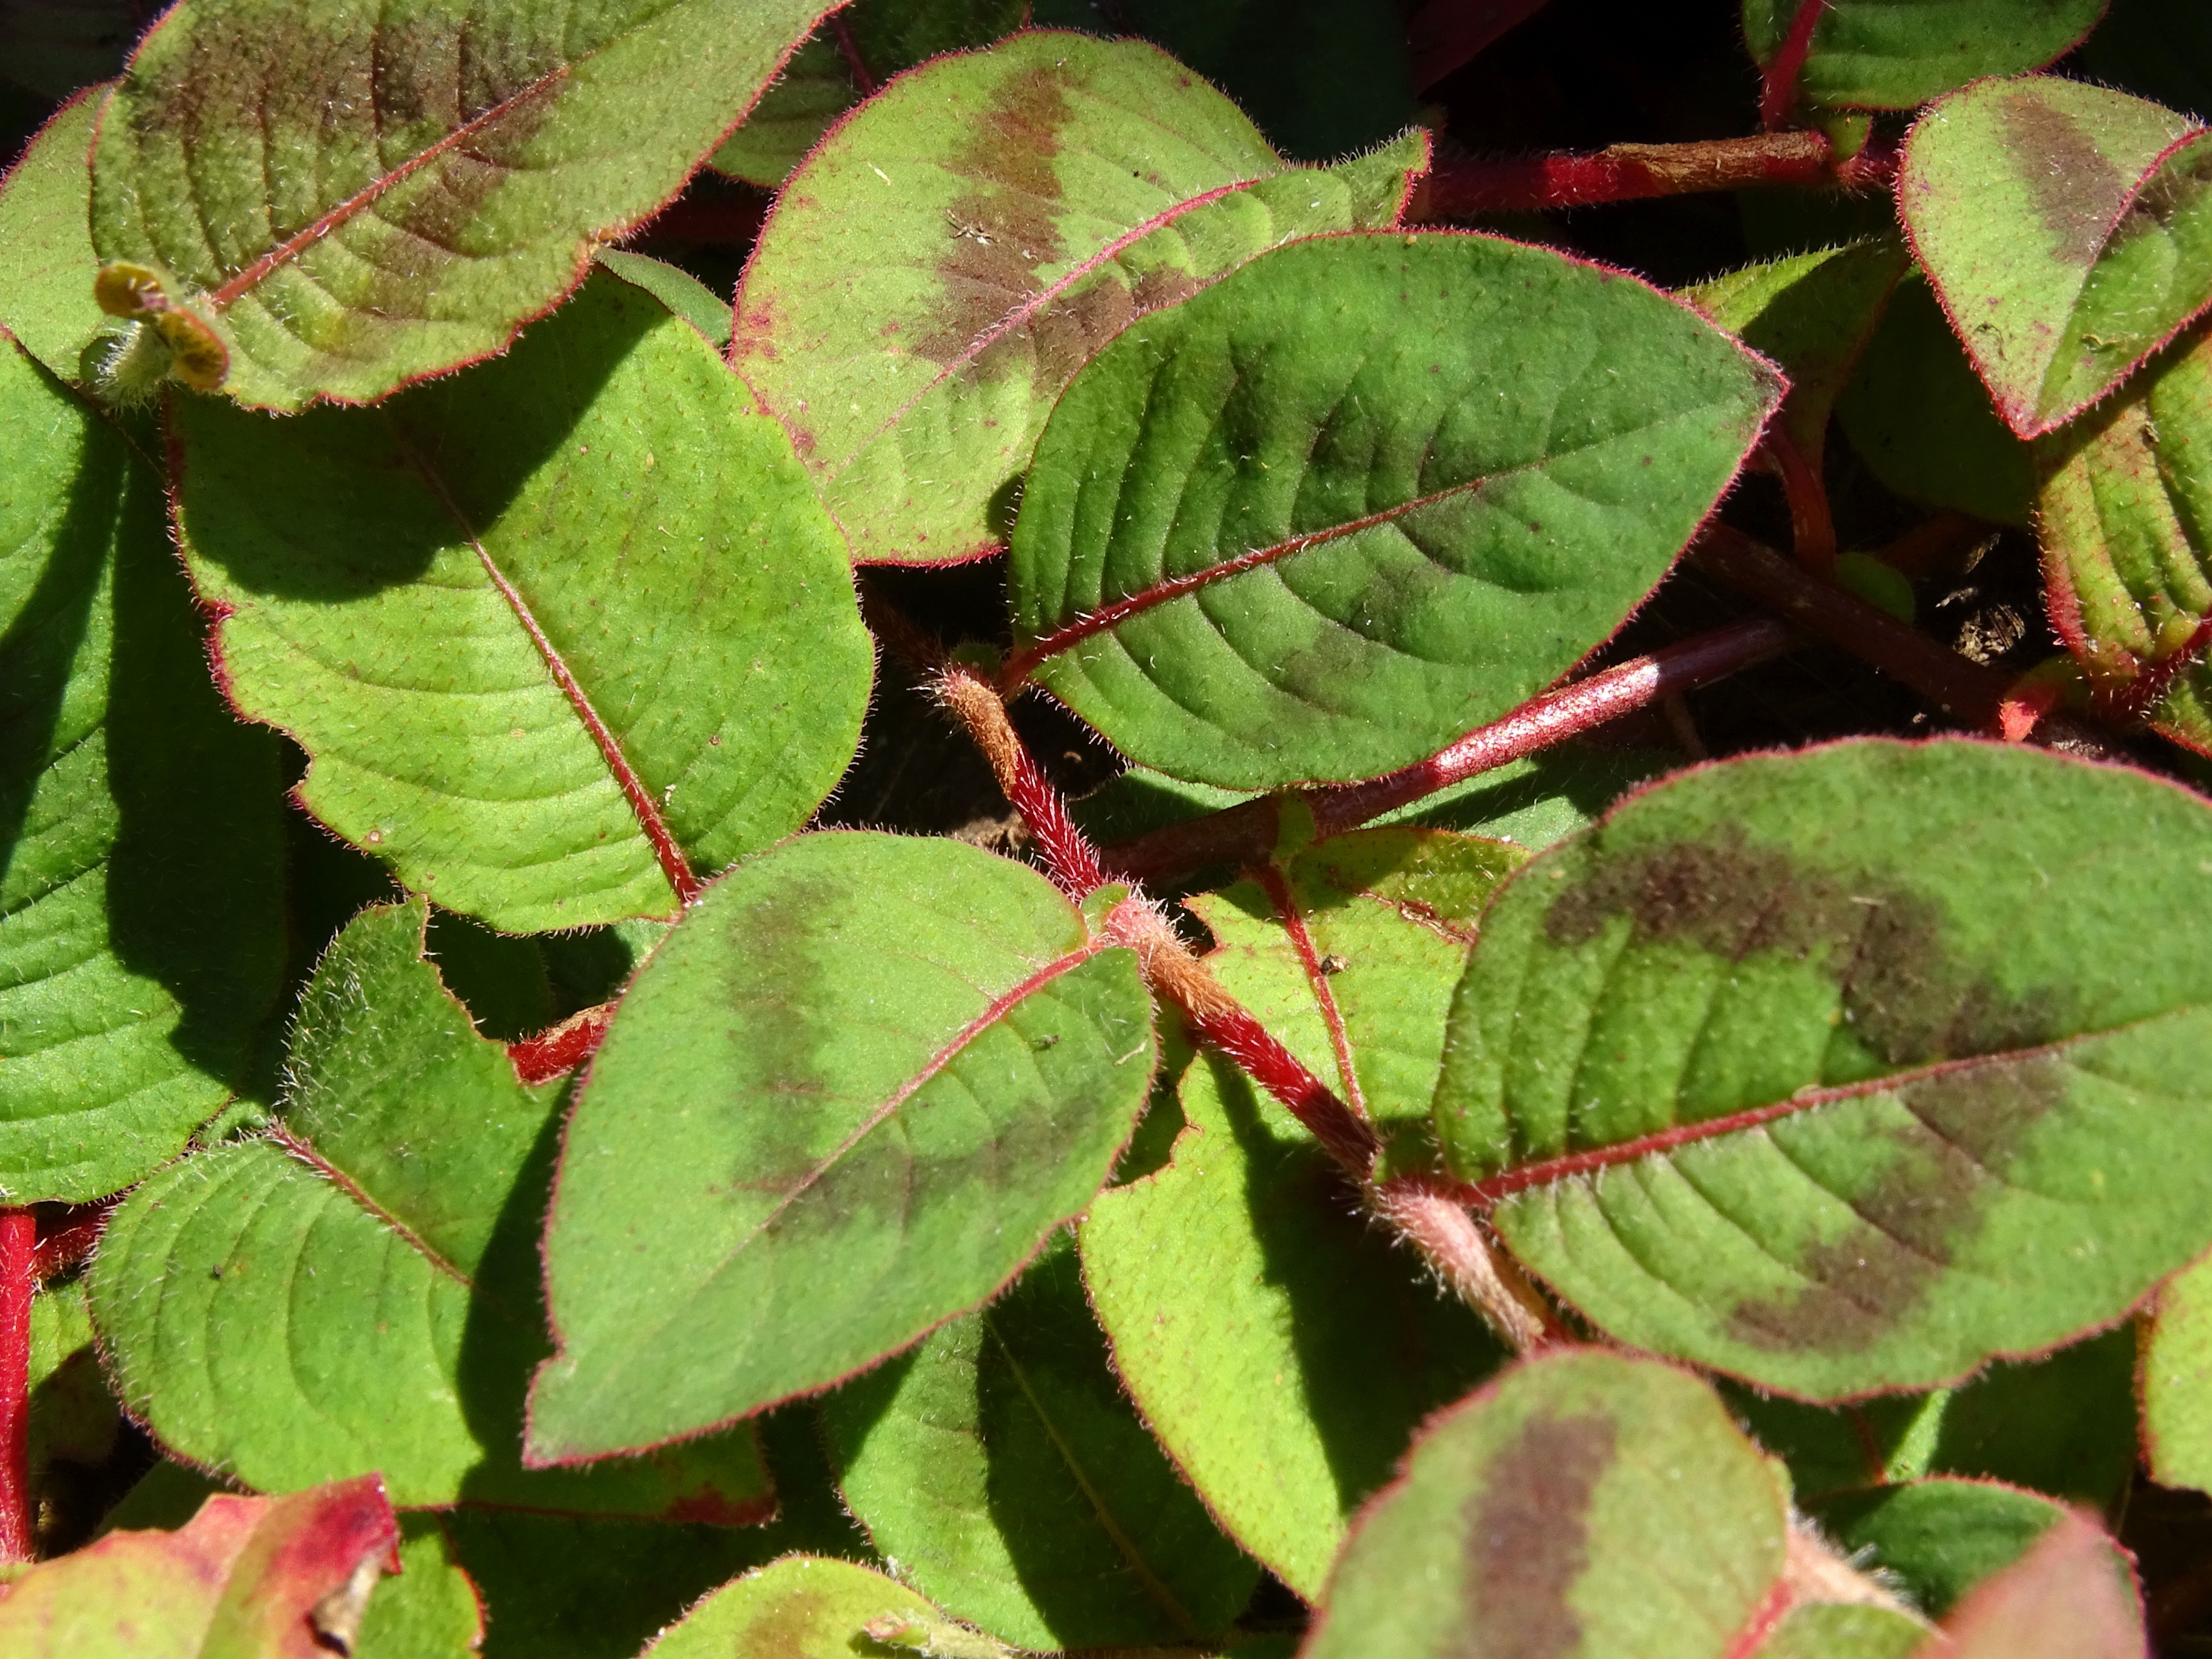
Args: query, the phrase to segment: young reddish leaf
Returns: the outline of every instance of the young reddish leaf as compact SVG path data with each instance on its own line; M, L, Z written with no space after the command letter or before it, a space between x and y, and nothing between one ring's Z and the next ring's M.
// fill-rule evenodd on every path
M851 758L872 664L839 543L779 428L759 415L695 331L636 288L603 276L497 364L411 392L374 413L322 410L280 422L199 397L175 404L185 555L204 596L224 612L216 644L234 702L296 736L313 760L299 799L347 839L388 859L407 885L509 932L566 927L675 910L713 868L799 828Z
M651 214L733 127L820 11L820 0L625 0L582 14L510 6L493 16L443 0L389 17L364 6L321 7L293 0L234 0L173 9L139 46L101 121L94 166L93 239L101 259L148 267L169 298L218 331L228 349L227 391L249 405L292 410L317 398L357 403L503 349L524 322L550 309L586 275L592 246Z
M2000 418L1923 276L1915 270L1900 282L1862 358L1857 374L1844 387L1834 409L1838 424L1878 482L1900 496L1931 507L1956 509L1995 523L2027 526L2033 520L2036 482L2031 449Z
M2203 660L2212 634L2212 333L2201 330L2130 383L2123 397L2037 445L2043 477L2039 517L2051 621L2098 690L2190 748L2212 754L2212 674Z
M368 909L342 934L318 969L295 1018L283 1124L276 1139L230 1143L185 1159L147 1181L111 1218L93 1273L94 1312L123 1398L173 1452L263 1489L288 1491L374 1467L403 1506L483 1503L532 1509L737 1522L766 1517L768 1487L750 1432L589 1471L523 1471L517 1463L526 1379L547 1352L534 1246L550 1173L560 1091L519 1085L501 1044L478 1036L421 954L426 905Z
M1395 223L1411 175L1426 166L1426 137L1417 133L1368 157L1325 170L1288 167L1228 100L1152 47L1038 32L978 53L943 59L902 79L842 124L793 176L766 228L739 292L732 362L787 425L860 561L941 562L977 556L1004 538L1017 483L1055 398L1099 343L1139 313L1177 299L1249 256L1297 235Z
M30 354L65 380L89 380L84 354L106 321L92 295L97 265L88 225L90 181L86 162L106 88L93 86L68 99L36 134L0 184L0 323Z
M1434 1421L1407 1456L1403 1476L1364 1510L1336 1565L1304 1659L1429 1659L1429 1656L1516 1650L1547 1659L1589 1659L1632 1654L1642 1659L1726 1659L1753 1650L1737 1642L1772 1616L1785 1563L1786 1486L1778 1468L1735 1429L1718 1400L1697 1379L1665 1365L1577 1348L1522 1365Z
M1208 1055L1186 1073L1179 1098L1185 1127L1165 1168L1098 1196L1080 1232L1085 1280L1121 1377L1153 1431L1231 1534L1304 1599L1317 1600L1353 1511L1384 1484L1421 1421L1495 1369L1503 1351L1476 1314L1419 1279L1406 1253L1354 1212L1339 1169L1287 1113L1225 1060ZM1441 1035L1443 991L1431 1000L1431 1020ZM1236 984L1236 964L1215 957L1225 983ZM1317 1073L1334 1076L1324 1044Z
M1908 109L1984 76L2014 75L2037 69L2064 55L2095 27L2109 0L1917 0L1905 5L1888 0L1743 0L1741 21L1753 58L1769 73L1806 11L1818 8L1796 83L1804 100L1830 108Z
M1630 799L1595 830L1527 866L1492 905L1456 1003L1436 1109L1446 1153L1516 1254L1611 1335L1805 1397L1828 1399L1948 1382L1997 1356L2036 1352L2118 1320L2158 1281L2212 1243L2212 1172L2186 1148L2212 1111L2200 1080L2212 1031L2212 965L2194 941L2212 919L2212 813L2198 798L2145 775L1990 744L1861 741L1683 773Z
M798 1554L755 1571L714 1592L648 1646L641 1659L847 1659L855 1652L884 1651L871 1636L878 1627L892 1635L914 1627L928 1632L948 1623L934 1606L907 1586L873 1570L845 1561ZM972 1659L996 1659L1006 1651L996 1643L967 1633L976 1643Z
M1155 1051L1149 1004L1132 953L1091 937L1079 912L1036 872L959 843L859 832L807 836L748 861L712 887L648 962L626 994L569 1122L544 1252L559 1351L535 1382L528 1455L546 1462L580 1460L683 1437L835 1383L977 1304L1006 1283L1104 1182L1146 1098Z
M2016 1563L1976 1587L1946 1622L1944 1633L1924 1643L1918 1659L2148 1659L2141 1601L2128 1560L2094 1523L2070 1511L2063 1513Z
M131 1184L179 1150L196 1127L218 1111L246 1070L255 1036L274 1012L283 970L283 810L276 740L231 721L207 678L198 624L164 533L159 480L121 434L5 340L0 340L0 423L10 435L0 480L0 1203L92 1200Z
M1249 1598L1259 1569L1223 1535L1123 1398L1086 1300L1073 1243L1060 1238L992 1305L938 1330L916 1352L823 1398L820 1413L847 1504L904 1577L951 1613L1030 1650L1102 1648L1217 1638Z
M2145 1462L2153 1479L2166 1486L2191 1486L2212 1492L2212 1261L2201 1262L2168 1281L2160 1291L2141 1357L2142 1424Z
M2107 392L2212 301L2212 137L2185 117L2117 91L2050 76L1971 86L1931 109L1908 137L1899 187L1899 208L1923 268L2000 413L2018 434L2030 438L2064 423Z
M0 1649L15 1659L326 1659L331 1650L321 1632L343 1627L349 1638L379 1573L398 1569L398 1525L375 1476L369 1475L283 1498L211 1497L190 1524L177 1532L115 1532L81 1551L38 1566L0 1593Z
M1733 477L1781 391L1771 369L1687 308L1623 276L1489 236L1443 234L1321 237L1260 257L1195 297L1127 330L1086 366L1054 410L1026 483L1008 577L1016 638L1008 678L1031 677L1097 727L1133 762L1233 788L1359 777L1410 763L1525 700L1605 640L1656 581Z

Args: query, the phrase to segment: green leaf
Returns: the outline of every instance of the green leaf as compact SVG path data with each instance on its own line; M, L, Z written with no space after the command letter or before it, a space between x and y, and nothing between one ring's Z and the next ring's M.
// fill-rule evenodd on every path
M2036 480L2031 450L1999 418L1923 276L1915 271L1901 281L1835 411L1838 424L1875 479L1893 492L1932 508L1954 508L1996 523L2027 526L2033 519Z
M2036 445L2042 479L2038 516L2053 624L2097 689L2129 710L2141 712L2169 737L2202 752L2212 752L2212 672L2204 662L2207 621L2212 617L2212 333L2200 330L2132 382L2121 398Z
M33 138L0 185L0 323L30 354L65 380L89 380L83 358L106 320L92 295L98 260L92 248L88 219L90 186L87 159L106 89L91 87L65 101Z
M1433 234L1320 238L1260 257L1195 297L1125 331L1085 368L1055 409L1027 480L1009 568L1016 654L1009 661L1093 724L1133 761L1178 776L1236 788L1364 776L1411 763L1520 703L1603 641L1656 580L1731 478L1779 394L1770 368L1686 307L1624 276L1490 236Z
M1813 1516L1842 1550L1889 1574L1916 1606L1932 1618L1943 1619L1978 1583L2017 1562L2067 1511L2064 1506L2040 1494L1989 1481L1934 1478L1836 1498L1813 1506Z
M2100 398L2212 302L2212 138L2185 117L2123 93L2052 76L1972 86L1933 108L1908 137L1898 190L1901 214L1933 287L2003 418L2019 435L2030 438L2063 424Z
M1816 466L1821 457L1830 414L1884 315L1891 295L1911 263L1901 241L1892 236L1753 265L1683 291L1683 298L1785 370L1791 384L1779 415L1780 425Z
M1906 110L1984 76L2014 75L2039 68L2064 55L2096 26L2108 0L1918 0L1905 5L1889 0L1825 0L1825 9L1814 29L1798 84L1807 100L1829 107ZM1743 0L1742 23L1753 58L1764 69L1772 61L1805 0Z
M878 1621L935 1622L940 1616L933 1605L909 1588L877 1571L848 1562L799 1555L787 1558L716 1590L646 1649L648 1659L847 1659L856 1652L884 1650L866 1634Z
M189 1525L176 1532L114 1533L82 1550L34 1567L0 1597L0 1649L15 1659L327 1659L311 1618L325 1597L344 1589L363 1563L393 1564L398 1526L374 1476L276 1498L212 1496Z
M629 1659L702 1596L757 1562L755 1530L463 1509L442 1518L456 1555L477 1588L486 1611L486 1639L478 1659Z
M1824 1603L1793 1607L1770 1638L1757 1649L1758 1659L1912 1659L1929 1635L1924 1626L1907 1615L1880 1607Z
M1826 1409L1724 1383L1723 1395L1761 1444L1787 1461L1801 1502L1869 1486L1895 1485L1936 1474L1992 1480L2037 1489L2100 1510L2115 1502L2132 1474L2136 1461L2136 1331L2125 1325L2033 1363L1994 1364L1967 1385L1917 1395L1888 1395Z
M235 726L208 681L198 623L164 533L160 481L120 434L10 345L0 341L0 419L11 436L0 480L0 1194L7 1203L90 1200L129 1186L179 1150L196 1127L218 1111L246 1073L255 1037L274 1012L284 962L282 805L276 739Z
M1477 1315L1416 1277L1405 1255L1354 1212L1340 1172L1309 1135L1227 1061L1210 1054L1187 1073L1180 1100L1187 1122L1168 1167L1098 1197L1081 1230L1085 1284L1113 1345L1116 1367L1148 1424L1226 1528L1302 1597L1317 1601L1353 1511L1386 1482L1422 1420L1494 1370L1502 1352Z
M585 276L592 246L651 214L716 147L820 13L820 0L623 0L582 13L511 5L488 15L454 0L430 0L399 15L352 0L191 0L167 15L137 51L100 126L94 170L93 240L101 258L147 267L228 346L228 392L247 405L290 410L318 398L357 403L503 349L526 320L546 312Z
M1030 1650L1085 1650L1218 1637L1249 1598L1259 1571L1218 1528L1124 1399L1088 1304L1073 1247L1064 1237L1054 1242L1008 1292L981 1310L939 1329L914 1352L824 1398L821 1415L848 1505L908 1581L949 1613Z
M2160 1291L2142 1360L2142 1436L2146 1462L2153 1478L2161 1484L2212 1491L2212 1262L2201 1262L2168 1281Z
M1035 872L957 842L848 831L805 836L745 862L708 892L641 971L621 1006L570 1120L544 1255L559 1352L535 1382L528 1453L535 1461L572 1461L687 1435L830 1385L914 1341L1001 1287L1106 1180L1145 1101L1155 1052L1148 1001L1131 953L1089 937L1080 914ZM652 1255L634 1260L640 1229L650 1231Z
M767 190L776 190L834 124L860 100L860 94L835 41L818 34L800 46L741 124L709 157L709 166L723 174Z
M420 902L369 910L346 929L319 965L295 1018L283 1126L277 1139L228 1144L182 1160L145 1182L109 1220L92 1278L94 1311L123 1397L171 1450L264 1490L290 1490L375 1468L403 1507L474 1502L541 1510L738 1521L765 1518L769 1494L750 1432L589 1471L524 1471L517 1462L527 1377L547 1352L535 1245L550 1172L561 1089L524 1089L500 1044L478 1036L421 954L427 908Z
M380 1582L372 1595L352 1651L352 1659L469 1659L478 1652L484 1633L484 1623L473 1584L454 1560L450 1542L434 1516L411 1516L400 1517L399 1575Z
M1458 997L1436 1108L1448 1162L1493 1205L1491 1221L1516 1254L1613 1337L1813 1399L1943 1383L1996 1356L2032 1353L2117 1321L2158 1281L2212 1243L2212 1171L2187 1151L2212 1107L2200 1083L2212 1034L2212 967L2193 941L2212 918L2212 814L2200 799L2150 776L1993 744L1863 740L1685 773L1632 798L1595 830L1527 866L1492 903Z
M1227 99L1153 48L1036 32L982 52L943 59L900 80L857 112L792 176L739 289L732 362L789 428L860 561L945 562L980 554L1003 539L1017 484L1056 398L1099 343L1141 313L1178 299L1250 256L1294 236L1395 223L1411 175L1426 167L1426 137L1418 133L1359 161L1322 171L1287 167Z
M1723 1659L1777 1584L1784 1570L1786 1488L1776 1468L1736 1431L1719 1401L1697 1379L1661 1364L1578 1348L1524 1364L1437 1419L1411 1451L1402 1479L1364 1511L1338 1564L1305 1654L1310 1659L1409 1659L1511 1650L1571 1659L1632 1654L1642 1659Z
M714 348L726 349L731 334L730 307L690 272L659 260L615 249L600 249L594 256L599 264L623 281L654 296L671 313L692 325Z
M861 99L843 52L826 31L810 39L787 63L781 77L709 161L717 170L765 189L775 190L834 123ZM939 54L982 46L1024 26L1029 8L1022 0L860 0L838 15L878 83Z
M185 555L204 597L226 611L216 641L231 697L243 713L292 732L313 759L298 798L340 835L388 860L408 886L510 932L566 927L672 911L694 866L702 873L799 829L850 760L868 689L871 657L837 539L775 424L758 415L696 332L636 288L602 276L497 364L410 392L379 411L319 410L281 422L197 397L176 404Z
M48 1483L56 1462L97 1468L113 1453L123 1419L102 1376L82 1281L75 1279L39 1285L31 1302L27 1376L28 1418L25 1462L28 1487L36 1500L51 1504L58 1515L67 1516L70 1492L63 1482Z

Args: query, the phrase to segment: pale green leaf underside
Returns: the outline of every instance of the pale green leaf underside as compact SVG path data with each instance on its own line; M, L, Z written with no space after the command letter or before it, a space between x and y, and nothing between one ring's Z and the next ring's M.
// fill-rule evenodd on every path
M947 1611L1021 1647L1041 1651L1130 1646L1217 1637L1249 1599L1259 1570L1224 1537L1127 1404L1090 1311L1073 1248L1063 1236L992 1305L938 1330L913 1353L825 1397L820 1414L845 1501L884 1558Z
M1040 31L988 51L942 59L901 79L848 119L793 176L763 236L739 293L732 362L788 428L860 559L936 562L977 554L1004 538L1015 483L1057 396L1088 356L1139 313L1180 298L1243 259L1295 236L1394 223L1410 175L1426 165L1426 139L1417 133L1364 159L1320 170L1285 164L1230 100L1151 46Z
M0 419L10 435L0 478L0 1200L88 1200L128 1186L175 1153L242 1079L256 1031L274 1011L283 965L281 796L274 739L235 726L207 680L198 623L163 530L159 482L118 434L9 343L0 340Z
M534 1244L550 1173L561 1088L524 1089L499 1044L478 1036L420 952L427 908L419 902L366 911L325 954L295 1022L283 1140L246 1140L193 1155L155 1175L118 1210L105 1233L93 1280L94 1310L124 1398L172 1451L264 1491L294 1490L376 1469L398 1505L443 1505L462 1501L586 1513L758 1520L769 1504L765 1477L749 1433L586 1471L525 1472L520 1466L523 1395L532 1368L550 1351L538 1293Z
M1721 1403L1701 1382L1664 1365L1581 1348L1524 1364L1436 1421L1412 1450L1403 1478L1364 1513L1334 1574L1319 1627L1302 1651L1311 1659L1413 1659L1522 1649L1553 1659L1725 1659L1783 1571L1786 1491L1777 1470L1734 1425Z
M2108 0L1830 0L1815 27L1798 85L1808 101L1834 107L1906 110L1983 76L2013 75L2041 67L2067 52L2095 26ZM1743 0L1743 24L1753 56L1763 65L1772 59L1803 0Z
M1493 1223L1517 1255L1613 1337L1814 1399L1942 1383L1999 1354L2035 1352L2112 1321L2212 1239L2212 1177L2192 1150L2212 1127L2212 967L2196 944L2212 921L2212 816L2197 799L2152 778L1990 744L1863 742L1686 773L1632 799L1591 832L1527 866L1492 905L1461 990L1437 1102L1438 1130L1457 1174L1498 1182Z
M1028 477L1009 568L1017 665L1093 724L1133 760L1180 777L1237 788L1371 775L1421 757L1540 690L1609 635L1659 577L1731 478L1779 393L1770 369L1689 309L1628 278L1486 235L1320 237L1261 256L1192 299L1127 330L1087 365L1056 407Z
M544 1254L560 1352L535 1384L530 1447L549 1462L659 1443L820 1389L906 1346L1000 1288L1103 1183L1144 1101L1155 1054L1149 1005L1130 953L1089 940L1080 917L1038 874L958 843L860 833L806 836L740 865L687 914L627 993L571 1120Z
M1224 1060L1206 1056L1186 1073L1179 1096L1187 1123L1168 1168L1098 1196L1080 1232L1085 1279L1097 1314L1113 1340L1116 1368L1150 1426L1225 1528L1303 1598L1317 1601L1353 1513L1388 1480L1421 1420L1469 1389L1498 1362L1501 1351L1476 1316L1408 1272L1406 1255L1348 1210L1340 1175L1310 1137Z
M394 15L363 3L317 4L302 0L187 0L166 15L136 52L101 125L94 169L93 237L101 258L144 264L220 326L229 347L228 392L248 405L293 410L316 398L357 403L495 352L583 278L593 241L649 214L716 148L820 13L820 0L620 0L580 10L430 0Z
M299 797L325 824L387 860L409 887L512 933L580 926L675 910L668 853L679 849L701 875L799 828L851 758L872 671L841 545L777 426L757 413L697 332L641 291L603 275L497 364L410 392L374 414L321 410L280 421L201 398L178 403L185 556L204 595L229 609L216 637L231 697L242 712L294 734L313 761Z
M2063 424L2120 382L2136 364L2212 303L2212 140L2185 117L2117 91L2053 76L1974 85L1931 109L1909 137L1898 193L1901 214L1930 281L2002 416L2019 435L2031 437Z
M2200 330L2135 380L2120 398L2036 445L2042 477L2038 518L2055 624L2095 685L2127 700L2170 735L2201 751L2212 751L2212 678L2197 633L2212 612L2212 337Z

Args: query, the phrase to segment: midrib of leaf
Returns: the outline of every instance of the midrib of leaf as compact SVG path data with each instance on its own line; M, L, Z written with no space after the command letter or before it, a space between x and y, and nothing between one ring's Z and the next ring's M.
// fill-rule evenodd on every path
M1279 868L1270 865L1258 877L1291 943L1328 1030L1346 1099L1363 1120L1370 1116L1355 1068L1349 1035L1328 975L1323 973L1302 911Z
M330 210L307 227L263 254L210 294L209 300L219 311L228 307L277 269L293 260L309 247L363 212L385 194L437 157L488 129L514 109L571 76L575 63L585 62L614 41L608 41L572 63L558 65L474 118L456 128Z
M421 454L398 421L387 415L386 422L398 448L456 525L490 580L535 646L557 687L561 690L627 799L680 906L689 906L703 887L651 794L520 592L497 565L437 472Z
M982 1314L984 1328L1003 1358L1016 1384L1092 1510L1093 1515L1146 1593L1185 1638L1196 1641L1202 1634L1194 1620L1164 1582L1154 1573L1087 1474L1031 1384L1021 1364L1000 1332L990 1310Z
M391 1231L435 1270L451 1278L473 1297L477 1288L471 1276L428 1245L421 1236L371 1196L352 1176L322 1156L311 1143L281 1127L272 1130L270 1139L287 1153L322 1176L354 1201L368 1215Z
M2199 1009L2200 1005L2185 1005L2107 1028L2075 1033L2045 1043L1935 1062L1850 1085L1801 1090L1786 1099L1687 1124L1680 1124L1614 1144L1542 1159L1464 1184L1460 1190L1468 1200L1488 1206L1522 1192L1723 1136L1758 1127L1817 1109L1894 1093L1931 1079L2045 1058L2058 1058L2085 1043L2138 1030Z
M851 1151L945 1068L983 1031L999 1021L1014 1006L1047 984L1109 947L1109 940L1094 937L1076 950L1037 969L995 998L874 1110L782 1197L757 1226L731 1246L722 1259L725 1265L772 1227L804 1194L821 1182Z
M990 346L1036 317L1082 279L1092 274L1135 243L1191 211L1279 174L1271 174L1228 184L1177 203L1097 250L1042 290L1036 291L1000 319L981 331L931 379L854 446L846 458L821 474L825 484L835 481L877 441L907 416L923 400L957 374L969 368Z
M1127 618L1218 582L1310 550L1398 520L1418 510L1477 491L1493 483L1546 466L1575 452L1561 450L1523 465L1481 476L1340 524L1249 550L1187 575L1170 578L1110 603L1040 639L1009 659L1000 675L1003 688L1018 687L1043 662L1090 637L1115 628Z

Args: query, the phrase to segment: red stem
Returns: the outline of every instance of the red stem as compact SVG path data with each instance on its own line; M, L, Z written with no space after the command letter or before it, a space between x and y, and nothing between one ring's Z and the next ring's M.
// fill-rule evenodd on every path
M36 1223L30 1208L0 1210L0 1564L24 1562L33 1558L34 1513L28 1471L28 1401L31 1305L35 1285Z
M840 12L832 15L827 21L859 91L864 98L873 94L881 84L872 71L852 34L845 14Z
M1784 128L1797 103L1799 84L1814 30L1827 8L1827 0L1802 0L1782 42L1763 72L1759 112L1762 126L1771 133Z
M1302 791L1314 817L1317 838L1340 834L1377 817L1664 698L1695 689L1789 649L1790 630L1767 618L1748 617L1540 696L1497 722L1477 729L1425 761L1370 781ZM1273 798L1261 798L1105 849L1101 859L1109 874L1135 881L1157 881L1217 864L1251 865L1264 862L1275 844L1279 815Z
M1352 1111L1364 1120L1370 1116L1353 1060L1350 1038L1341 1011L1329 983L1329 975L1316 951L1297 900L1280 869L1270 865L1255 872L1293 947L1329 1035L1345 1098Z
M1996 729L2012 686L2011 677L1960 655L1911 626L1818 578L1730 526L1714 524L1691 550L1688 561L1701 570L1817 635L1844 647L1918 691L1961 725L1976 729Z
M1786 429L1778 424L1770 428L1761 443L1781 483L1792 518L1793 549L1799 564L1823 579L1832 579L1837 550L1836 532L1820 467Z
M1558 154L1528 159L1447 164L1430 174L1413 216L1431 219L1561 208L1758 186L1789 185L1856 189L1887 183L1894 176L1899 155L1890 145L1872 143L1853 158L1838 158L1829 138L1817 131L1787 131L1680 144L1618 144L1592 154Z
M1001 789L1017 810L1043 857L1048 875L1063 891L1079 901L1107 882L1097 850L1074 823L1060 793L1045 778L1012 728L1000 696L981 673L963 665L950 664L937 682L938 693L960 719L985 756Z
M1364 1183L1370 1178L1380 1148L1375 1132L1247 1011L1232 1004L1228 1008L1187 1007L1185 1011L1198 1036L1224 1054L1285 1107L1355 1181Z

